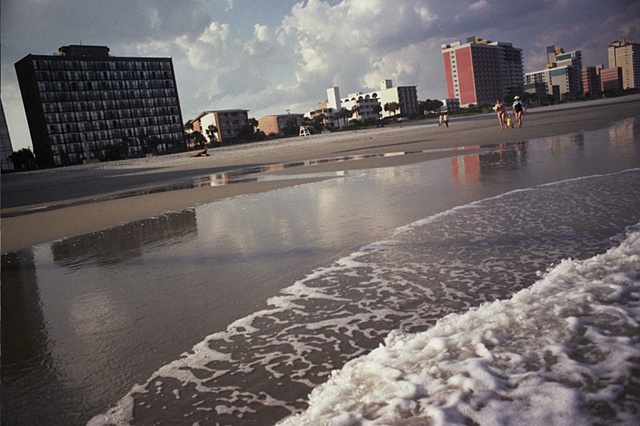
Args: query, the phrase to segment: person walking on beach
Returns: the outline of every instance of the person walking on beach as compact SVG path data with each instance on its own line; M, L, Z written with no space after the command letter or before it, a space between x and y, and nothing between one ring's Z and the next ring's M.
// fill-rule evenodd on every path
M507 127L506 119L507 115L507 109L505 105L499 100L501 99L496 99L496 103L493 107L493 109L497 114L498 119L500 124L500 127L502 130Z
M439 126L441 126L444 124L447 128L448 126L448 115L445 113L440 112L439 122Z
M519 96L515 96L514 101L512 106L512 110L515 118L518 123L518 127L522 127L523 117L523 116L526 111L526 109L521 101Z

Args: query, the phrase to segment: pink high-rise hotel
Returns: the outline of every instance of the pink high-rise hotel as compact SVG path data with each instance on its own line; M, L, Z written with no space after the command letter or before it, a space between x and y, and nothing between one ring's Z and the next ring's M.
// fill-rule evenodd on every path
M497 98L501 99L523 94L523 70L522 49L514 48L511 43L493 42L474 37L466 39L466 43L458 42L442 45L443 57L448 99L459 99L460 105L464 107L473 104L493 104Z

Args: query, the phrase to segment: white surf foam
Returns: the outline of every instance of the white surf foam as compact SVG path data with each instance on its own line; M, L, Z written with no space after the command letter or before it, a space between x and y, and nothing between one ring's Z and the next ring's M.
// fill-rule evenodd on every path
M315 389L310 396L310 407L302 414L286 419L281 425L432 424L492 424L566 425L602 423L631 425L639 422L640 400L637 393L640 367L640 232L637 227L621 245L605 253L583 261L565 260L546 274L540 281L507 300L490 303L462 314L451 314L441 320L431 330L416 334L392 333L382 346L365 356L355 359L333 374L328 382Z

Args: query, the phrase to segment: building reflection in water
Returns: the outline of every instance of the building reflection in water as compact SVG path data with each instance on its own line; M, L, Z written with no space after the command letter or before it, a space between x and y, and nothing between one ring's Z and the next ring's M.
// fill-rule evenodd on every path
M471 146L460 148L458 150L477 150L491 148L490 150L472 154L456 156L451 159L452 169L452 178L455 183L471 183L478 182L483 174L489 174L498 172L502 172L510 168L517 169L523 167L527 160L527 151L528 143L523 141L514 143L504 143L487 146Z
M20 423L24 413L29 411L34 402L32 393L32 389L38 389L42 383L49 383L48 391L55 394L58 390L57 369L51 353L53 344L50 340L43 310L33 252L30 248L2 255L1 278L2 285L1 306L2 317L1 330L2 364L1 368L2 380L2 424ZM51 410L47 409L47 395L43 395L43 400L37 401L44 406L34 424L47 424L49 420L48 416Z
M553 153L559 153L565 151L571 150L571 151L575 150L575 147L584 147L585 139L584 133L580 132L566 135L553 136L549 138L549 147Z
M452 171L452 177L455 183L464 183L475 182L479 180L480 170L480 165L479 154L470 154L468 155L463 155L452 157L451 161ZM453 149L462 151L471 149L476 150L480 149L480 145L478 145L456 148Z
M75 412L58 409L70 400L82 401L89 405L96 403L87 396L83 386L90 386L97 378L95 370L114 362L113 354L104 348L112 343L104 337L130 326L132 312L124 307L124 295L114 295L101 287L98 275L107 273L110 266L131 263L144 255L145 250L184 244L197 238L196 214L194 210L184 210L126 224L114 228L52 243L49 251L46 246L2 254L2 322L2 424L83 424L80 416L87 415L86 408L79 407ZM76 266L83 271L84 281L72 278ZM126 290L131 298L142 297L133 289ZM46 258L51 259L60 269L49 267ZM41 407L37 410L31 409L35 401ZM119 348L125 358L129 356L123 348ZM45 268L39 274L35 265Z
M222 186L234 183L258 181L258 177L256 175L263 173L283 170L287 167L285 164L275 164L277 165L260 166L245 168L233 171L198 177L193 179L192 183L193 187L198 188L212 186Z
M486 152L480 153L480 170L482 174L498 172L507 169L518 169L523 167L527 161L527 152L528 142L522 142L498 144L498 149Z
M180 241L186 241L197 238L196 214L194 210L190 209L184 211L168 213L154 218L140 220L106 230L66 239L52 244L53 259L57 263L68 266L78 263L86 263L91 260L97 264L112 264L127 261L142 256L144 248L149 246L172 245Z
M609 137L612 145L616 147L620 146L624 147L628 146L628 140L638 140L638 127L640 127L640 118L638 119L628 119L621 122L618 125L609 127Z

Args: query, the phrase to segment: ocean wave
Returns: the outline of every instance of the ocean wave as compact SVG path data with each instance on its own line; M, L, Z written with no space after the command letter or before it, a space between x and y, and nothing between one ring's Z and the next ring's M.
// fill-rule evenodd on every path
M529 288L520 291L510 299L486 304L462 314L449 314L428 331L415 334L392 332L382 346L347 364L311 393L308 409L302 414L286 419L280 425L439 424L518 424L541 425L572 424L639 424L640 398L638 394L640 363L640 226L635 226L620 246L586 260L564 260Z

